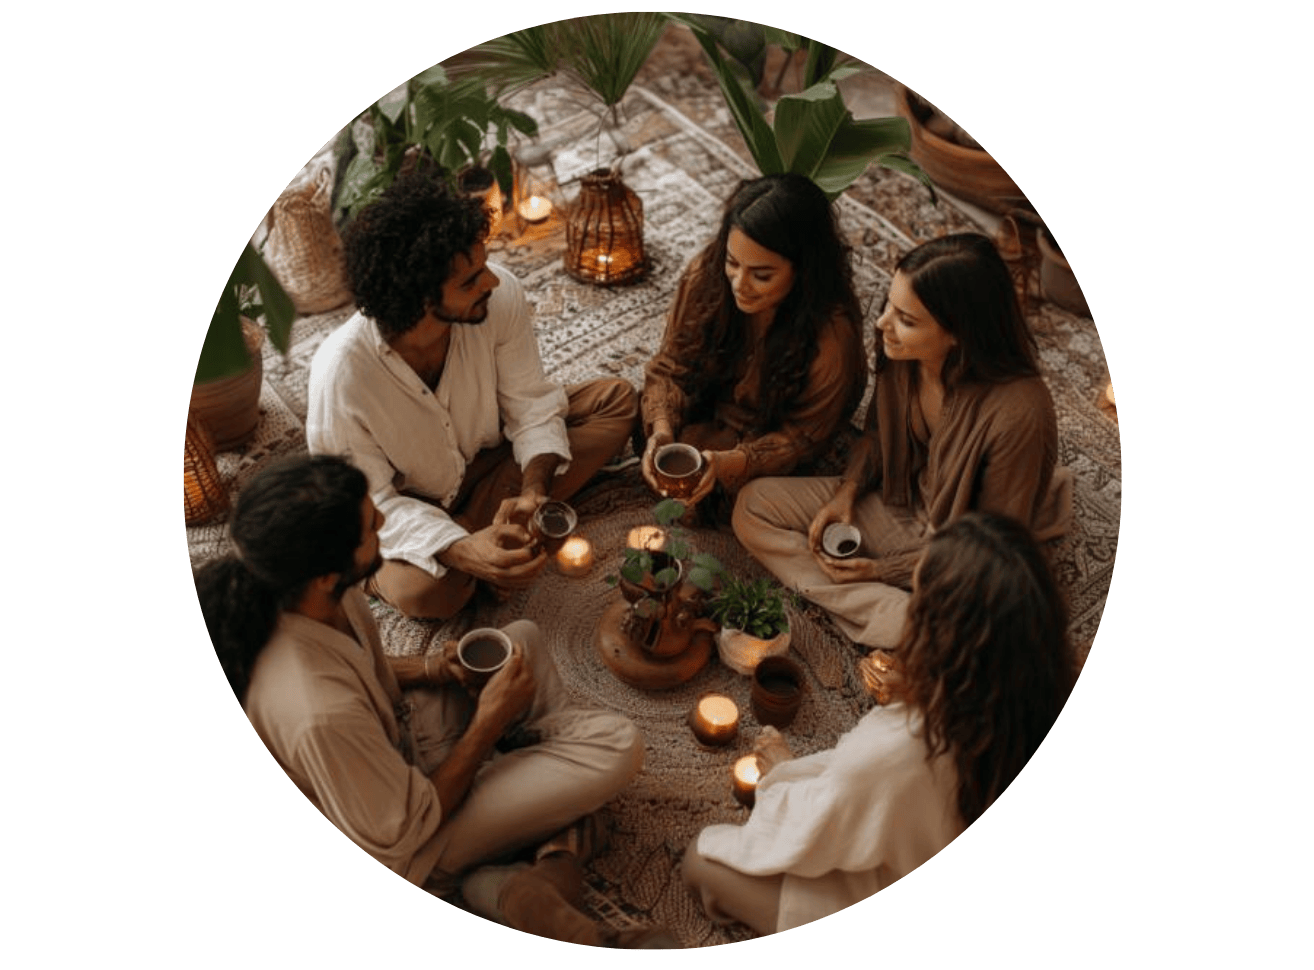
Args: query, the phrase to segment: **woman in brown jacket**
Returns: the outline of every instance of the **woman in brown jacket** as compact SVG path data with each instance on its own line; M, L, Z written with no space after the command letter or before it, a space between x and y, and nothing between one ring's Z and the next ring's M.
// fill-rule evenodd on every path
M653 457L657 447L677 440L703 451L706 471L686 505L698 505L704 522L727 522L735 493L747 482L762 475L786 475L823 454L844 422L850 419L865 390L867 374L861 335L861 312L853 288L848 249L839 235L834 210L823 192L806 176L784 174L742 181L727 202L718 234L690 264L681 281L658 354L648 363L642 399L643 474L656 491Z
M1020 311L1010 274L990 239L974 232L933 239L905 254L896 267L886 308L876 324L882 338L876 354L875 384L863 434L841 478L761 479L742 492L734 512L734 529L742 544L781 580L828 610L851 640L874 647L893 647L902 627L913 568L934 531L971 509L995 512L1021 521L1041 541L1064 533L1071 518L1071 477L1067 469L1057 467L1057 430L1052 398L1038 371L1034 339ZM824 529L837 522L853 524L862 534L862 551L849 559L834 558L821 550Z

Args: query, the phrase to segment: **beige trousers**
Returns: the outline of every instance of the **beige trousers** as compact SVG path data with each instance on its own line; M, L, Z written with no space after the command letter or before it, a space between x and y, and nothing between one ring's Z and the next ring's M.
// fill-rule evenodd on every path
M536 743L494 755L479 768L464 802L437 830L442 849L426 888L443 895L455 889L463 872L543 841L580 818L597 810L628 784L641 768L645 750L639 730L628 718L606 709L575 706L570 700L537 624L522 619L503 628L513 641L523 644L534 675L537 690L522 724L540 736ZM458 686L407 691L411 712L408 719L416 766L428 775L438 768L467 728L474 711L474 701Z
M820 567L808 545L808 530L819 509L833 498L842 479L835 477L773 477L754 480L742 488L731 520L736 535L743 546L784 584L828 611L844 634L857 643L887 649L896 646L903 626L909 592L880 582L834 583ZM904 550L927 534L929 526L910 511L886 506L876 492L869 492L855 503L853 524L862 532L865 553L874 557Z
M601 379L567 387L569 406L566 422L571 455L570 467L551 483L550 498L564 501L577 492L602 466L618 454L630 436L637 418L637 393L628 381L621 379ZM474 577L453 569L437 579L416 565L398 560L386 560L367 588L368 594L380 597L409 617L448 619L466 605L477 587ZM509 441L478 453L468 466L449 515L472 533L490 525L502 500L519 494L522 486L521 469L515 461Z
M685 884L700 901L708 918L717 923L742 922L764 936L776 932L784 876L780 874L769 876L750 875L699 855L696 838L688 847L683 857L681 868Z

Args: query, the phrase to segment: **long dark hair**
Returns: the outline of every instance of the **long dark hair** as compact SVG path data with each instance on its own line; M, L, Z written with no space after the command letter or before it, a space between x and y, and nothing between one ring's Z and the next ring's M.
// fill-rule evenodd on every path
M441 177L417 173L400 177L354 217L343 232L344 259L357 307L375 321L385 341L409 331L421 320L429 306L439 308L443 301L443 287L450 274L453 257L467 252L488 235L489 215L480 199L456 194Z
M970 825L1008 786L1040 745L1067 699L1075 679L1075 664L1067 633L1067 611L1042 552L1027 528L1010 518L987 512L968 512L940 530L930 542L917 571L899 651L904 670L904 698L923 713L923 736L930 756L948 752L957 764L957 807L964 823Z
M759 245L787 259L794 269L794 285L777 310L764 342L762 401L757 422L759 432L778 428L791 404L805 388L809 370L817 354L819 334L838 310L845 316L845 324L860 332L862 313L853 286L849 248L840 235L833 206L819 187L807 177L790 173L741 181L727 201L717 235L689 265L688 308L698 322L700 346L688 357L703 364L686 385L693 420L707 419L729 376L752 351L743 315L737 308L724 270L729 232L736 227ZM865 386L859 383L851 406L855 408Z
M947 235L927 242L905 253L895 267L909 279L913 292L935 319L957 342L946 358L942 378L947 389L964 382L1000 382L1038 373L1036 342L1022 314L1010 272L992 241L984 235L970 232ZM877 369L885 363L882 343L877 341Z
M244 701L254 663L274 630L280 612L295 605L312 579L332 573L351 574L362 537L361 507L369 489L364 474L344 460L330 456L296 456L267 465L239 492L229 529L236 552L206 564L193 574L202 612L222 668L238 700Z

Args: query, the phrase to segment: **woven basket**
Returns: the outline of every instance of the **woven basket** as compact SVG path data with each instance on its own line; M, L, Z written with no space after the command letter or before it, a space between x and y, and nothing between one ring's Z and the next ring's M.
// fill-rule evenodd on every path
M643 243L643 206L637 195L623 183L619 175L609 169L597 169L581 178L580 192L566 225L567 251L564 258L564 267L569 275L583 282L606 285L634 282L643 277L647 269Z
M190 526L207 522L226 512L229 506L229 495L220 477L216 460L214 442L203 421L193 410L189 410L186 428L184 463L184 500L186 524Z
M316 159L279 196L268 216L270 228L264 252L271 269L288 294L298 312L304 314L324 312L349 303L353 298L347 281L341 239L332 219L333 169L331 159Z

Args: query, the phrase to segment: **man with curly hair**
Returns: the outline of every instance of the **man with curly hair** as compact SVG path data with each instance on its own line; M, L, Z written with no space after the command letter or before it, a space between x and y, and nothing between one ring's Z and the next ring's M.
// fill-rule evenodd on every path
M366 472L373 501L387 519L381 535L385 563L366 589L411 617L447 619L464 607L481 581L496 593L531 585L546 564L546 554L534 546L526 526L535 509L548 498L566 500L624 447L636 423L637 394L624 379L601 379L565 388L546 379L522 285L511 273L486 261L487 212L480 200L457 195L439 179L413 175L398 180L349 224L342 242L358 312L328 337L315 355L310 372L307 433L310 452L340 454Z

